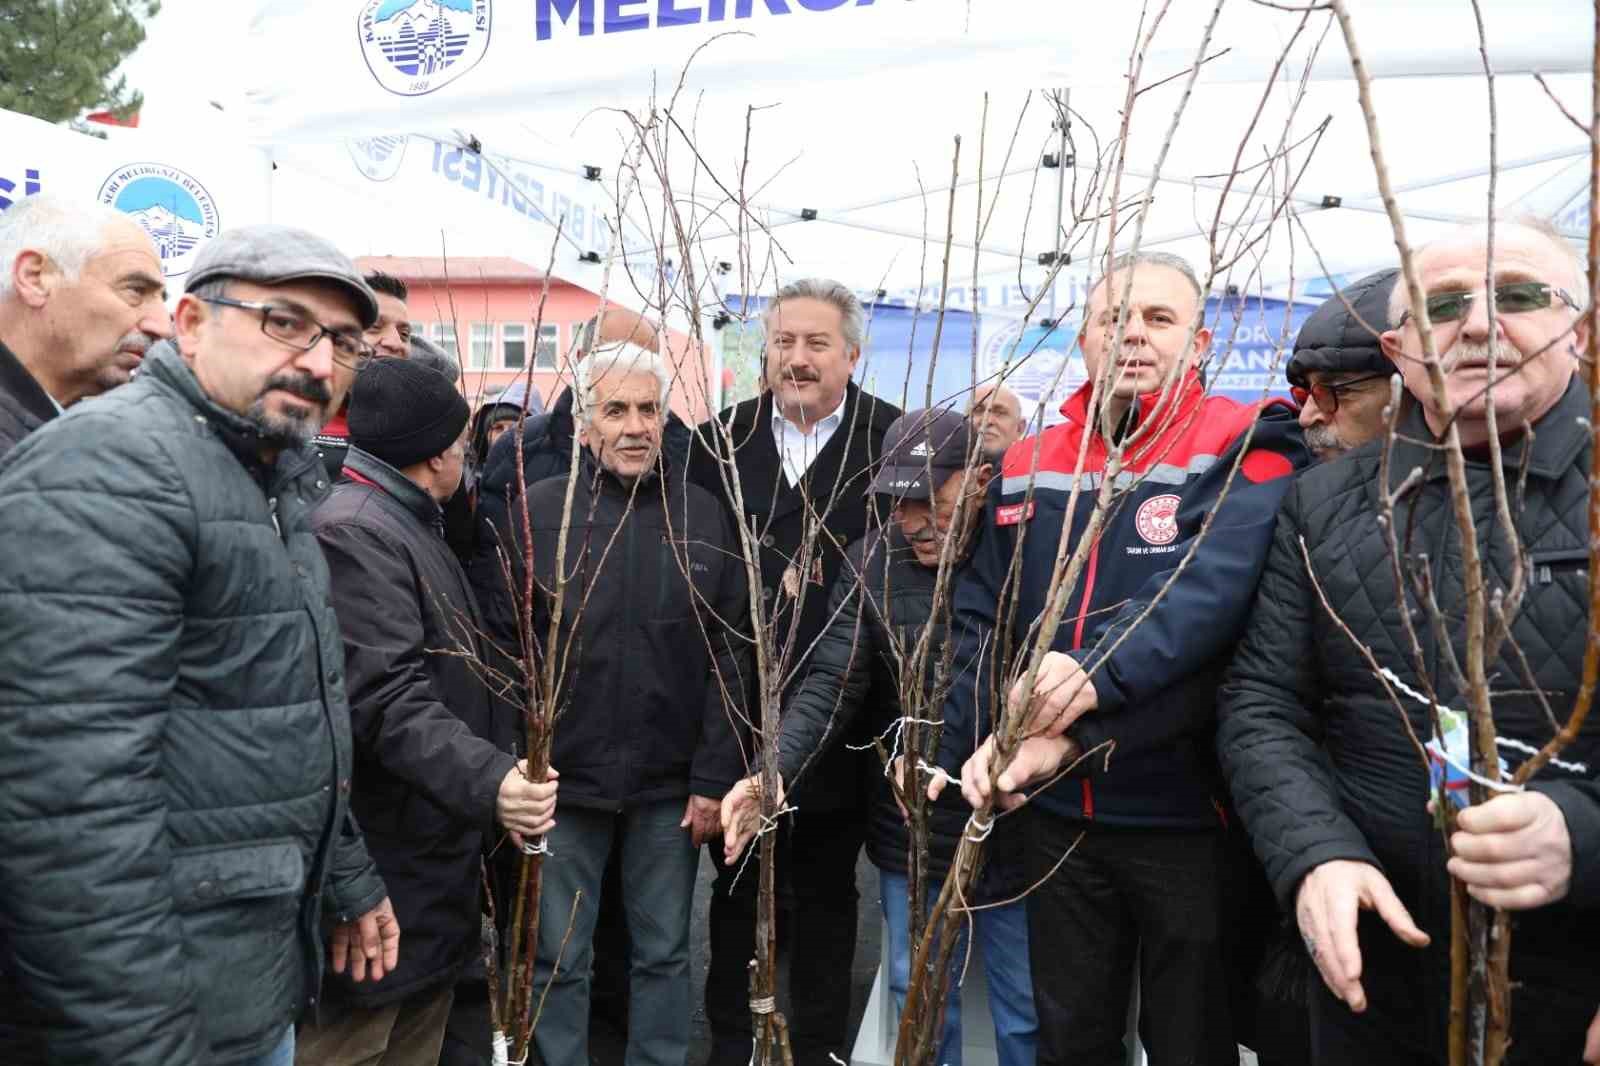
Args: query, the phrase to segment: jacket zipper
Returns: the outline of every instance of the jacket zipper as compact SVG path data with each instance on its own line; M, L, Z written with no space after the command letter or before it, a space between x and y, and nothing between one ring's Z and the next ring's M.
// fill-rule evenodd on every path
M1074 626L1072 650L1078 650L1082 648L1083 633L1095 583L1101 538L1097 535L1090 552L1079 614ZM1094 802L1092 784L1087 776L1081 783L1081 797L1083 816L1086 820L1092 820L1094 816Z
M278 499L275 495L268 498L269 511L269 515L277 535L281 541L283 536L278 514Z

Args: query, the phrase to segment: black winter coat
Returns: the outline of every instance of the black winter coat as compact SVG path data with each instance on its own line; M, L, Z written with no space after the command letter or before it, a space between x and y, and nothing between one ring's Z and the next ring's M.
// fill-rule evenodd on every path
M27 436L44 424L57 416L58 412L50 397L10 349L0 341L0 459Z
M1448 992L1449 907L1443 843L1427 812L1428 778L1382 683L1320 603L1306 571L1300 540L1332 608L1376 658L1413 690L1423 691L1398 614L1399 599L1378 517L1379 443L1301 474L1285 499L1243 640L1220 694L1218 752L1240 813L1281 902L1291 912L1302 877L1320 863L1340 859L1368 862L1382 869L1433 945L1423 953L1404 947L1381 924L1362 915L1363 978L1375 1024L1422 1025L1427 1044L1441 1054ZM1591 452L1586 391L1576 378L1562 399L1534 428L1524 502L1515 515L1519 536L1531 560L1527 591L1512 631L1556 714L1564 715L1577 689L1587 630L1587 483ZM1574 868L1568 900L1513 915L1512 978L1525 984L1513 1000L1513 1032L1569 1025L1581 1013L1569 1061L1577 1061L1584 1026L1600 999L1600 800L1600 721L1592 718L1563 759L1588 765L1586 774L1549 767L1531 783L1561 806L1571 832ZM1428 475L1397 504L1396 528L1414 527L1411 567L1424 552L1458 655L1464 647L1460 549L1440 453L1406 441L1432 439L1418 411L1404 421L1390 471L1395 485L1419 466ZM1489 669L1500 736L1541 747L1553 732L1507 642ZM1468 460L1472 503L1490 587L1509 587L1510 553L1495 523L1490 468ZM1446 706L1464 707L1421 609L1408 591L1433 686ZM1413 729L1425 739L1431 730L1425 703L1400 695ZM1508 484L1515 489L1526 440L1503 449ZM1525 757L1512 747L1500 751L1513 767Z
M483 833L492 829L500 781L512 770L513 709L493 699L468 660L448 648L483 659L482 622L461 568L444 540L440 506L400 472L353 446L346 452L346 478L316 510L313 525L330 567L333 600L342 632L356 760L352 804L391 896L403 937L399 967L379 982L352 983L346 976L329 976L338 998L363 1007L391 1003L448 981L477 953L480 939L480 858Z
M324 954L321 917L352 920L386 895L347 810L352 748L338 624L328 597L328 571L310 527L310 509L327 490L325 473L310 448L285 449L270 468L260 463L254 427L210 401L175 350L160 343L134 382L80 405L25 440L0 469L0 837L0 997L11 1023L0 1028L0 1062L156 1066L241 1062L264 1055L317 995Z
M901 675L932 619L921 681L929 714L943 708L942 692L952 685L971 682L970 664L950 663L940 675L949 618L949 604L935 616L936 569L921 565L896 526L872 532L847 548L843 570L830 591L827 624L811 656L808 672L785 706L779 741L780 774L791 789L798 776L802 782L808 766L849 735L882 736L902 716ZM880 772L871 788L866 846L870 860L881 870L907 875L909 834L887 778ZM1003 819L990 836L979 894L981 899L1007 899L1023 891L1019 837L1014 819ZM971 811L957 790L949 788L929 811L929 873L935 884L945 876ZM961 569L958 565L948 577L946 595Z
M518 645L511 591L507 588L502 561L504 549L510 544L499 531L509 530L517 476L516 432L514 428L502 434L483 461L476 503L477 527L466 569L491 637L500 648L513 652ZM566 478L572 468L574 427L572 391L567 388L548 412L525 419L523 426L523 484L530 487L552 477ZM662 453L669 469L684 471L689 449L690 429L671 411L662 432ZM521 554L521 540L511 547L511 554Z
M692 795L719 799L746 772L734 723L744 714L742 680L752 676L747 587L730 522L712 498L670 472L651 472L631 491L584 452L578 471L565 562L568 584L556 650L546 646L567 477L546 478L528 491L535 570L533 629L540 660L553 652L566 661L550 763L561 773L560 804L612 811ZM521 523L502 532L508 543L522 544ZM522 586L522 556L512 553L518 589ZM738 706L730 710L719 677Z
M881 454L883 435L901 411L850 383L841 424L813 462L800 486L789 486L772 432L772 395L768 393L728 409L695 431L688 478L734 507L725 493L722 462L711 449L722 437L721 423L730 430L745 508L740 518L751 525L759 542L762 591L768 622L783 643L794 633L791 687L806 673L806 654L826 625L828 594L843 568L844 548L867 534L872 503L870 483ZM868 775L877 773L875 761L841 743L810 767L792 800L803 809L840 811L860 808L866 802ZM785 589L785 574L801 553L807 520L816 516L823 518L810 575L789 585L804 590L800 597ZM850 744L861 737L845 737Z

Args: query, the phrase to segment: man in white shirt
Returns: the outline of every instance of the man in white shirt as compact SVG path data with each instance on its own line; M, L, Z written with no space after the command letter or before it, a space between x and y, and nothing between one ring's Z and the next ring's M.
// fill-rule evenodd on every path
M835 281L808 278L783 287L763 313L767 339L764 394L725 411L698 429L690 456L689 479L727 500L724 485L737 477L744 498L741 519L752 525L758 542L766 623L778 643L803 657L821 631L827 616L827 591L843 567L842 549L867 532L871 479L887 428L902 412L858 388L850 379L862 351L866 314L855 294ZM797 1066L828 1062L828 1052L848 1057L849 985L837 976L850 968L855 948L856 913L855 864L864 839L865 773L874 771L876 760L839 744L804 770L790 797L806 816L781 825L776 876L788 882L794 916L780 926L780 938L798 928L790 943L791 987L808 990L795 1003L790 1032ZM720 870L710 912L711 955L705 1000L714 1040L711 1066L748 1063L751 1043L746 964L754 951L755 872L734 880L735 869L724 868L719 844L709 850ZM804 662L781 664L786 677L804 677Z

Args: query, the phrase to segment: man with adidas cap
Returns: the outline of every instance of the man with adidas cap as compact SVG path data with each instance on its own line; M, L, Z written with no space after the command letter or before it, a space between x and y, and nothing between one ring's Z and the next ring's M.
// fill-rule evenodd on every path
M892 511L893 523L860 538L846 550L844 567L831 588L827 624L813 653L807 674L784 708L779 744L780 776L787 792L824 753L854 734L887 735L901 717L918 713L901 698L901 673L926 630L922 704L937 712L943 701L936 691L971 681L964 662L941 669L949 617L949 590L965 568L993 469L976 421L950 410L926 409L902 415L889 426L884 439L884 460L870 488ZM1037 1026L1030 975L1019 836L1006 824L992 834L972 916L983 950L999 1066L1033 1066ZM866 852L880 874L889 981L898 1009L903 1007L910 976L908 830L888 779L880 774L871 788L867 815ZM953 793L929 807L928 900L937 894L966 824L966 807ZM759 818L757 776L740 781L723 801L724 859L734 864ZM959 975L953 973L937 1063L960 1066L962 1044ZM941 558L948 559L944 597L936 599Z
M376 358L358 374L352 392L344 478L317 510L312 522L331 573L332 598L343 636L356 768L351 802L407 934L407 950L395 971L380 985L333 977L319 1024L301 1026L297 1063L327 1065L436 1063L457 975L479 950L482 833L496 822L513 835L536 836L549 828L557 784L529 782L511 753L515 714L495 700L472 663L487 662L482 621L460 565L445 540L442 507L462 481L470 408L453 381L430 367L402 359Z
M11 452L0 482L0 770L0 1003L0 1062L153 1066L180 1063L287 1065L293 1054L293 1021L320 1004L324 921L333 922L331 968L375 981L396 967L401 931L348 808L353 760L342 647L310 511L329 486L309 440L342 399L368 350L361 331L378 316L375 298L349 260L319 236L283 226L254 226L223 232L199 252L174 316L175 342L154 344L135 380L48 423Z

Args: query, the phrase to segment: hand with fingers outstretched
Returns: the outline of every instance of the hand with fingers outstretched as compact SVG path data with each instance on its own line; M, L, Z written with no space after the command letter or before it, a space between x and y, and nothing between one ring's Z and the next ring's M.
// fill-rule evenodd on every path
M1307 949L1327 988L1354 1012L1362 1013L1368 1004L1361 982L1362 962L1357 930L1358 912L1363 909L1375 911L1403 943L1416 948L1427 947L1431 938L1417 926L1382 872L1367 862L1334 859L1316 866L1301 880L1296 899L1296 919Z
M738 859L747 843L759 833L762 817L760 775L752 775L737 782L721 801L721 825L724 838L724 863L731 864ZM785 792L780 778L775 807L780 810L784 804Z

